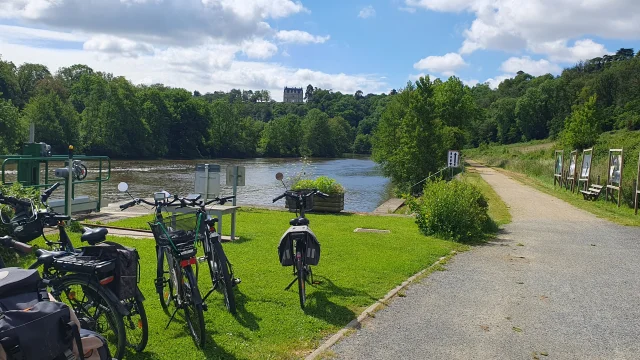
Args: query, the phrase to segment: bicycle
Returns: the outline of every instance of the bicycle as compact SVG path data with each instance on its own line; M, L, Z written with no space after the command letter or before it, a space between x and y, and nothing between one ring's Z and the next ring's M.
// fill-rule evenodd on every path
M170 318L165 328L171 324L178 310L183 310L189 331L196 345L200 347L204 347L205 341L204 312L206 308L198 288L196 275L193 270L192 265L196 266L197 272L196 245L196 227L188 227L184 229L178 229L176 223L181 224L174 218L165 221L162 214L162 209L177 203L180 199L175 195L172 201L168 199L168 194L164 192L156 192L154 196L154 202L136 198L119 206L121 210L143 203L156 208L154 220L149 223L156 242L157 266L157 276L155 284L161 305ZM127 193L128 185L121 183L118 189ZM175 307L172 313L170 307Z
M306 301L306 283L313 284L313 273L310 265L317 265L320 257L320 245L315 235L309 227L309 221L305 216L305 210L312 210L313 196L317 195L322 198L326 198L329 196L315 189L305 191L295 191L287 190L281 195L273 199L273 204L283 198L289 198L295 201L296 205L296 218L290 220L290 227L282 236L278 249L280 260L282 266L293 266L293 274L295 278L284 290L289 290L297 281L301 309L304 309ZM278 173L275 178L281 182L283 178L282 173Z
M43 278L48 280L55 298L72 306L85 328L100 333L108 339L111 353L120 360L124 355L125 347L130 347L139 353L144 349L148 340L148 322L143 304L144 298L137 285L133 297L121 300L110 287L118 284L113 276L114 262L110 268L103 263L101 268L96 268L89 258L81 253L84 248L75 249L65 229L65 221L70 221L71 217L57 214L49 210L39 211L30 200L23 200L0 195L0 204L11 205L20 216L22 226L37 229L52 251L40 249L36 250L37 261L28 268L36 269L43 265ZM108 232L105 228L91 229L85 228L81 240L92 245L104 242ZM50 241L44 234L44 227L58 227L59 241ZM56 183L41 195L41 202L46 205L48 199L60 183ZM32 216L27 219L25 215L27 207L32 210ZM129 331L125 331L125 324Z
M234 196L221 198L217 197L208 201L200 201L200 195L180 199L181 207L193 207L197 208L196 215L197 225L199 229L196 234L202 234L202 239L204 256L198 259L201 262L206 261L209 267L212 284L212 289L203 297L204 302L214 291L219 290L223 295L226 308L232 314L236 313L235 295L233 289L241 280L233 276L233 266L229 261L223 249L221 241L221 235L216 231L215 224L218 220L209 216L205 207L215 202L223 206L228 201L232 200Z

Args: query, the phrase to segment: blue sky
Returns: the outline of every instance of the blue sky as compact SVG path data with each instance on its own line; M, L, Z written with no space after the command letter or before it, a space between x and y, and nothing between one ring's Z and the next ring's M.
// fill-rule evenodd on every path
M386 92L422 75L444 78L455 75L470 85L487 82L492 86L522 70L534 75L555 74L579 61L614 52L621 47L640 47L640 0L401 0L353 1L319 0L1 0L0 5L0 53L3 59L20 64L26 62L44 63L52 70L82 62L98 70L125 76L135 83L160 83L204 92L235 88L271 90L274 99L280 100L283 86L314 86L352 93L359 89L367 93Z

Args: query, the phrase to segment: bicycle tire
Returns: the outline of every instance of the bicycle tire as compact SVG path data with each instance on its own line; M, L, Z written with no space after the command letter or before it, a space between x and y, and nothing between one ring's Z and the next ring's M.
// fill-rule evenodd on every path
M172 315L173 311L169 308L174 305L177 298L177 281L174 268L172 262L172 254L167 248L159 247L157 255L158 258L157 263L157 282L161 277L162 281L162 287L159 293L159 300L164 311L168 315ZM167 268L165 271L165 264Z
M109 344L109 349L114 358L118 359L122 359L125 352L126 338L126 334L122 315L118 313L116 306L111 302L105 292L107 291L100 285L86 276L75 274L71 274L61 279L54 287L52 292L57 301L64 302L73 309L81 323L82 327L100 334L106 339ZM77 297L75 293L68 290L72 285L79 285L82 289L84 295L89 297L89 300L96 304L96 311L92 317L90 313L91 307L87 307L86 303L79 304L75 301ZM109 328L105 328L104 325L99 323L99 319L101 314L105 314L107 324ZM100 309L105 311L96 316Z
M233 280L230 269L230 265L220 242L215 240L210 242L212 246L210 250L209 259L209 266L211 274L211 278L214 286L216 286L216 279L218 282L218 286L224 297L225 305L227 309L230 313L235 314L236 310L235 295L233 289Z
M202 303L196 303L194 299L199 298L200 296L195 277L191 266L183 267L183 274L186 278L181 286L183 303L182 307L185 315L185 319L195 343L198 347L203 348L205 343L205 335L206 331L204 323L204 316Z
M135 297L127 300L127 302L131 304L130 309L130 314L124 317L123 321L126 329L127 341L127 346L134 349L138 353L144 350L148 341L148 321L145 309L143 303L143 298L138 288ZM140 336L130 336L131 332L140 329Z
M297 262L296 262L298 281L298 285L300 304L301 308L304 309L306 300L306 285L305 287L306 276L304 264L301 258L297 256Z
M79 181L83 180L87 177L88 173L88 171L87 167L83 164L79 164L79 170L77 178Z

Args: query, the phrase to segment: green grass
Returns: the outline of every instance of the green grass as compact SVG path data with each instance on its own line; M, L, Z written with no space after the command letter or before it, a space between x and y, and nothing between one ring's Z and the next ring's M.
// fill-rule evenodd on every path
M601 186L607 181L608 151L612 148L623 148L625 155L624 162L622 192L623 202L619 208L613 202L604 202L604 192L597 202L585 201L579 191L573 194L569 191L555 187L553 182L554 164L554 150L563 148L559 145L550 141L540 141L518 144L494 146L482 146L478 148L465 150L465 157L493 167L508 171L509 175L525 184L566 201L575 206L590 212L598 216L623 225L640 226L640 217L635 215L633 209L633 199L634 193L633 184L637 177L638 154L640 150L640 131L631 131L621 130L602 134L594 147L591 177L592 183L597 183L599 177ZM569 149L565 149L565 169L568 168L569 154ZM578 169L582 160L581 155L578 159Z
M140 287L146 298L145 304L150 324L150 340L144 354L131 354L128 359L290 359L303 357L320 343L322 339L343 327L363 310L416 272L427 267L453 250L465 250L462 245L421 235L412 218L380 217L347 214L341 215L309 215L311 226L323 246L320 264L314 268L315 280L321 283L307 288L308 296L307 308L303 311L299 306L297 287L284 291L285 286L293 279L291 267L280 267L277 255L277 246L292 214L285 212L248 209L238 213L237 230L241 240L223 245L236 273L243 281L236 290L238 313L235 317L225 311L222 295L216 293L207 300L210 309L205 314L206 327L209 337L204 351L194 346L180 317L165 330L168 317L161 309L153 284L156 269L154 241L123 238L111 238L125 245L136 247L140 253L142 273ZM147 217L122 220L111 225L147 229ZM199 282L203 293L211 285L205 265L200 267ZM354 233L356 227L366 228L389 229L392 234Z
M467 171L463 174L462 179L464 181L475 185L482 193L487 200L489 206L488 213L492 220L499 226L507 224L511 222L511 215L508 207L490 185L476 172Z

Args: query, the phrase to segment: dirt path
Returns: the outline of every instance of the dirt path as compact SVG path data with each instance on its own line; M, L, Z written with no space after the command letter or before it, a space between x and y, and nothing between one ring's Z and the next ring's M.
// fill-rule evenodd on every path
M511 209L513 220L495 241L455 257L444 272L436 272L419 284L410 287L405 296L396 300L358 331L333 347L338 358L345 359L640 359L640 229L620 226L597 218L562 201L521 184L491 169L476 167L483 177L497 192Z

